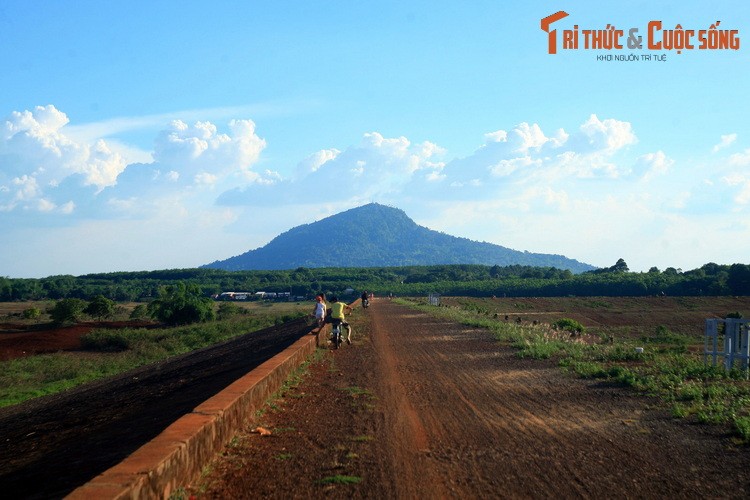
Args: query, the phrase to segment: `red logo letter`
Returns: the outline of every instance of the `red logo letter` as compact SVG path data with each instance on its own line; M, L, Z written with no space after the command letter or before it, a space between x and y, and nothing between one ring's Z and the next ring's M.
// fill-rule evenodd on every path
M548 50L549 54L556 54L556 30L548 31L551 24L569 15L563 11L559 11L552 15L546 17L541 20L541 29L548 33Z

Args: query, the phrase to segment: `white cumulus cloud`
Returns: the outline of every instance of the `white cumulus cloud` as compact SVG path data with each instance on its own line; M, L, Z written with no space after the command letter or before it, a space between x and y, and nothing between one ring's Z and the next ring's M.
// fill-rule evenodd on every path
M647 181L656 176L666 174L674 163L674 160L667 157L663 151L658 151L654 153L648 153L639 157L636 161L644 168L643 180Z
M318 170L325 163L334 159L340 154L339 150L334 148L330 149L324 149L316 152L303 159L297 166L297 177L302 177Z
M180 174L194 174L188 178L195 178L195 174L209 173L217 178L232 175L241 175L248 179L257 179L257 174L251 170L266 145L266 141L255 134L255 123L251 120L233 120L228 123L230 133L220 133L212 122L195 122L192 126L180 120L175 120L157 136L153 155L155 162L165 169L169 169ZM205 181L205 176L199 178Z
M498 130L484 135L485 143L471 155L449 162L444 169L446 184L457 189L453 195L466 196L495 196L512 186L530 183L542 185L565 180L621 177L627 171L616 162L612 161L612 157L625 146L636 143L637 139L629 123L613 119L600 120L596 115L591 115L572 136L560 127L551 135L546 135L539 124L523 122L508 131Z
M444 149L429 141L413 143L405 137L388 138L376 131L363 134L361 142L342 151L335 149L321 150L305 158L298 166L295 177L286 180L276 173L266 172L262 178L255 180L253 184L225 192L219 199L220 203L231 205L247 205L264 204L269 202L298 204L309 200L310 196L320 193L336 193L338 197L356 197L360 199L372 199L379 196L402 192L414 182L433 181L441 178L440 171L446 165L438 158L444 153Z
M65 135L65 128L69 121L68 116L51 104L20 112L15 110L4 121L0 130L0 187L0 202L4 207L34 209L44 212L50 212L51 197L58 195L56 189L63 181L78 177L80 186L93 186L99 191L116 183L117 178L127 166L121 155L111 150L103 139L92 144L76 141Z
M637 140L630 123L612 119L601 120L593 113L589 118L579 129L591 147L606 153L611 153L631 144L635 144Z

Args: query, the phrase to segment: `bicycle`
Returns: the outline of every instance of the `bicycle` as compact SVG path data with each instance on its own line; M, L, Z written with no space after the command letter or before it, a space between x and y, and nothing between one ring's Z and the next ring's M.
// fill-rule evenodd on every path
M334 319L332 322L332 331L331 331L333 347L334 349L338 349L342 342L341 331L342 321Z

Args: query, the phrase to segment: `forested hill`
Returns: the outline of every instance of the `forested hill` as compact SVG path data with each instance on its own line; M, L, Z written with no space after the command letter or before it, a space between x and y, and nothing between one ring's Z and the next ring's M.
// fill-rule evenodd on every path
M327 267L379 267L448 264L474 264L507 266L514 265L552 267L577 273L593 270L593 266L559 255L523 252L488 243L478 242L441 233L418 225L401 210L375 203L371 203L329 217L313 223L299 226L279 235L265 246L228 259L214 262L202 267L229 270L272 270Z

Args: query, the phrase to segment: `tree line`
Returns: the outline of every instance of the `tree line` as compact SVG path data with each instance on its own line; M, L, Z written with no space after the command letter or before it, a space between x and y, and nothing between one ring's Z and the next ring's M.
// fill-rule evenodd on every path
M638 296L666 294L674 296L691 296L750 295L750 264L721 265L709 263L690 271L672 268L661 270L654 267L647 272L631 272L623 259L619 259L613 266L577 274L551 267L520 266L448 265L356 268L298 268L291 270L265 271L230 271L206 268L88 274L80 276L62 275L36 279L20 279L0 277L0 301L53 300L72 298L87 300L100 296L116 301L152 301L158 298L162 287L183 283L191 286L207 297L228 291L247 292L289 292L291 296L312 298L318 292L341 294L349 289L359 292L367 290L376 294L419 295L430 293L458 296Z

